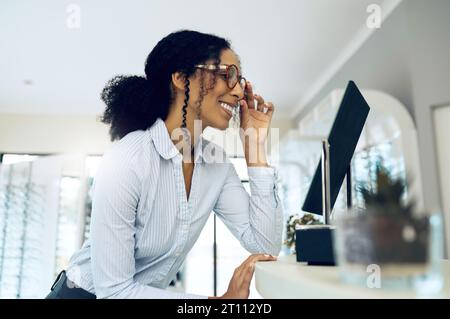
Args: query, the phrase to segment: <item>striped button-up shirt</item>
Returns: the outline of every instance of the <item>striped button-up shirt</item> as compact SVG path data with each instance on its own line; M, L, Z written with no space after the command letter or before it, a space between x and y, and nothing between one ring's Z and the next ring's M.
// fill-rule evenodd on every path
M222 149L211 142L201 138L195 148L194 158L195 162L189 198L187 198L182 167L182 156L173 143L164 122L160 118L148 130L129 133L118 142L104 155L94 181L90 237L79 251L72 256L67 272L69 280L100 298L193 298L202 296L172 292L164 290L175 277L187 254L193 246L212 211L222 220L245 249L252 253L266 253L277 255L281 249L282 223L282 211L277 192L275 170L271 167L249 167L248 172L251 196L246 192L233 166ZM221 158L225 161L207 161L205 154L214 154L214 159Z

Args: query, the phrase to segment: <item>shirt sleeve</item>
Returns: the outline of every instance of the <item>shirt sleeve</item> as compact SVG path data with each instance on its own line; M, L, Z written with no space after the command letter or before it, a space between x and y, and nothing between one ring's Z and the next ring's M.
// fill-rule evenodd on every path
M90 234L91 238L91 263L94 287L97 298L132 298L136 299L157 298L185 299L198 298L208 298L203 296L173 292L139 283L134 279L135 271L135 222L137 207L140 196L140 182L139 175L130 163L124 163L125 159L110 158L103 159L102 164L96 176L93 197L91 228Z
M262 253L278 255L281 249L282 237L282 220L283 216L282 207L278 195L276 180L276 172L274 168L270 167L248 167L250 189L251 195L249 196L237 174L233 165L229 163L229 168L225 182L214 209L215 212L240 242L243 247L251 253Z

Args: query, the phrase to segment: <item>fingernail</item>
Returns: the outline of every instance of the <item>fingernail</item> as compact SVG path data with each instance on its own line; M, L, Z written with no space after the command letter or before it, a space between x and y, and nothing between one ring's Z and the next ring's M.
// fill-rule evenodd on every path
M274 257L268 254L264 254L265 257Z

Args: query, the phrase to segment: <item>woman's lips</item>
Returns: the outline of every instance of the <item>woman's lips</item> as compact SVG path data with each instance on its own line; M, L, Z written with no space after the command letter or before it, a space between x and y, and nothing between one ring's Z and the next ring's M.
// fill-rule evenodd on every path
M227 113L227 114L230 118L232 117L232 113L233 107L232 107L228 104L223 102L219 102L220 107L223 111Z

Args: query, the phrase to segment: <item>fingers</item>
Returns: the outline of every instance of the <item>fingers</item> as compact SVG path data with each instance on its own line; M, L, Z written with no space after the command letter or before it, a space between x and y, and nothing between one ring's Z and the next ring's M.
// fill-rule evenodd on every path
M241 115L246 114L248 114L249 110L249 107L247 101L245 101L244 99L239 101L240 103L240 110L239 110L241 114Z
M244 263L248 261L271 260L276 257L273 256L268 254L251 254L244 262Z
M242 277L249 273L253 274L255 263L259 261L276 261L277 259L278 258L267 254L253 254L248 257L239 267L235 269L235 273L233 274L238 277Z
M251 255L243 262L239 268L246 268L251 267L249 268L254 268L255 263L258 261L274 261L278 258L267 254L254 254L252 255Z
M274 106L272 102L268 102L267 104L266 102L267 108L267 112L266 114L270 116L271 118L274 112Z
M257 106L256 109L261 112L264 112L265 103L263 97L259 96L261 95L254 94L254 96L257 102Z
M252 110L256 110L263 113L268 114L271 116L273 113L273 103L269 102L265 102L263 97L259 95L254 93L252 84L248 81L247 80L246 93L245 91L246 99L241 100L247 102L247 109ZM255 103L255 99L256 101L258 103ZM242 106L242 101L241 104Z
M259 261L274 261L278 259L276 258L278 257L267 254L252 254L247 260L254 262Z
M277 258L273 256L265 254L253 254L247 258L239 268L241 268L240 272L243 284L245 285L249 285L253 276L254 271L256 262L261 261L273 261L277 260Z
M251 83L247 81L246 90L246 94L247 98L248 106L250 109L255 109L255 105L254 98L253 88Z
M272 102L265 102L265 100L260 95L256 94L253 95L258 103L257 106L257 110L262 113L267 114L271 117L274 111L274 106Z
M269 255L259 254L255 254L248 257L240 266L235 269L227 291L222 298L248 298L250 290L250 284L254 273L255 267L256 262L261 261L273 261L277 259L276 257Z

